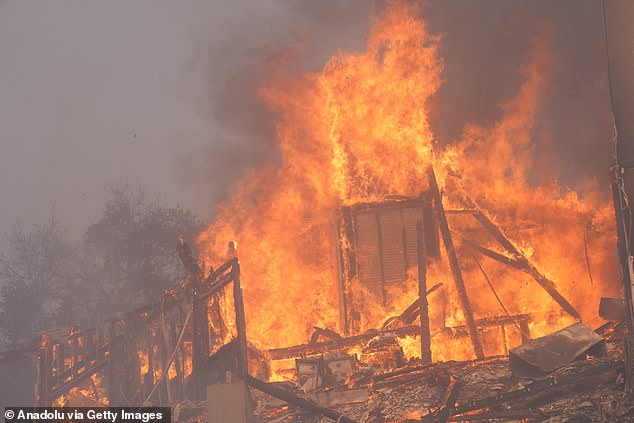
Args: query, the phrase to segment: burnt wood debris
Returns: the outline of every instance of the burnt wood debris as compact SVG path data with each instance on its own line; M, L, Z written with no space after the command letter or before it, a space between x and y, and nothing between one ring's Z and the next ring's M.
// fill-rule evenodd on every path
M249 343L239 258L234 257L216 269L205 271L181 237L175 248L189 276L181 286L165 292L160 300L87 329L72 328L42 333L29 348L0 353L0 362L34 360L38 366L35 405L70 404L79 396L114 406L164 405L174 407L174 417L186 421L210 421L223 413L206 413L220 391L219 399L241 392L244 411L236 413L249 422L371 422L526 421L567 421L582 416L599 421L634 419L634 406L623 392L626 375L623 341L629 331L622 299L602 299L602 316L613 319L594 332L579 322L545 337L532 339L529 326L534 314L510 314L475 256L480 255L531 276L561 307L561 311L578 320L579 313L558 291L554 282L545 277L499 228L466 194L459 198L464 208L447 211L432 168L427 173L429 189L416 199L396 198L384 202L344 207L337 214L339 228L337 232L341 334L331 328L316 327L306 343L260 351ZM400 274L392 274L394 256L401 260L401 270L416 266L417 293L410 305L375 329L360 331L357 298L350 278L364 279L384 303L392 300L387 289ZM448 281L430 281L426 271L429 260L440 260L441 241L464 318L462 325L431 330L429 305L443 296ZM481 318L474 317L460 262L462 250L479 266L505 314ZM466 361L433 361L432 351L436 335L467 341L476 359ZM505 251L500 253L450 229L448 219L474 219ZM381 233L392 229L385 210L411 216L402 230L400 256L383 245ZM273 364L294 358L297 367L285 382L268 382ZM421 358L406 359L398 339L417 338ZM483 339L493 334L500 340L504 355L486 355ZM368 252L356 240L361 229L375 234L376 250ZM365 253L380 258L374 274L359 265ZM221 310L221 299L231 301L233 324ZM523 345L510 349L508 337L513 330ZM370 361L359 361L358 350Z

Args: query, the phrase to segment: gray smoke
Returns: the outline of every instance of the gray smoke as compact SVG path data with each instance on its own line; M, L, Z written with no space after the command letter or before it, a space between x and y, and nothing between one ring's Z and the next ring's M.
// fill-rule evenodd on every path
M0 2L0 66L0 197L4 201L0 232L6 233L16 218L28 225L46 217L51 203L78 236L90 222L97 220L105 199L104 185L124 179L142 186L171 205L179 204L209 219L215 203L230 190L234 180L247 169L276 160L274 117L256 95L256 90L271 70L270 61L286 60L291 72L318 71L336 50L362 51L372 11L381 8L381 2L335 1L244 1L239 3L146 1L85 2L69 0L48 4L12 0ZM444 83L435 101L433 128L441 144L457 139L466 123L493 123L500 115L499 104L512 98L521 81L518 70L541 23L551 24L553 37L553 84L535 127L536 141L548 133L552 146L540 163L553 175L571 185L591 175L605 180L611 155L611 131L600 3L594 0L472 0L426 1L423 12L434 32L443 34Z

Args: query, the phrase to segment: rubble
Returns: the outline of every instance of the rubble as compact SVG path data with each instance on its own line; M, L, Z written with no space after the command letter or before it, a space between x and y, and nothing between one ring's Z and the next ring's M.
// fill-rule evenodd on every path
M283 384L285 388L321 406L328 407L356 422L363 423L397 422L476 421L570 422L575 421L629 421L634 419L634 405L624 394L623 331L614 324L601 328L606 339L578 323L546 337L552 343L567 333L575 346L582 340L586 346L604 345L605 355L601 357L582 356L579 360L567 361L545 375L527 378L514 373L508 356L498 356L468 361L454 361L425 364L419 359L411 360L403 366L391 371L363 368L349 377L345 387L322 389L319 393L303 394L292 384ZM303 423L321 423L337 421L299 408L272 401L264 394L252 390L255 407L255 422L289 421ZM346 401L349 396L357 398L357 402ZM551 359L560 350L554 349ZM329 397L326 403L320 397Z

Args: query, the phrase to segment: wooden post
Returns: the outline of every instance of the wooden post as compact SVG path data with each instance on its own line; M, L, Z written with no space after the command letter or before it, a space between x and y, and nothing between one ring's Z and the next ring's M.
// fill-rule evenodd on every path
M340 328L344 335L349 335L348 314L348 291L347 287L348 283L348 273L346 269L346 260L345 256L344 243L347 231L343 208L341 208L336 215L335 243L338 269L337 274L339 297L339 312Z
M240 284L240 265L237 261L233 265L231 270L234 290L234 302L236 317L236 325L239 350L239 365L240 377L243 378L248 374L248 356L246 330L246 324L242 290Z
M37 386L38 388L38 398L36 406L44 407L49 405L49 397L48 399L50 377L49 358L50 355L49 350L49 345L47 344L39 350L38 382Z
M120 389L121 379L120 374L122 363L122 340L118 335L115 321L108 321L108 343L109 347L108 364L108 390L109 406L120 406L124 405Z
M201 302L197 294L197 290L195 287L193 291L192 312L192 372L191 377L194 387L194 398L197 400L202 400L202 385L201 383L203 371L201 336L201 329L200 314Z
M527 320L523 319L519 321L520 333L522 344L524 344L530 341L531 340L530 333L529 325Z
M418 221L417 228L417 244L418 252L417 256L418 264L418 273L419 305L420 326L421 348L421 356L423 363L427 364L432 362L431 343L431 339L429 321L427 293L426 280L426 257L422 223Z
M469 300L457 257L455 249L444 210L442 200L433 168L429 166L428 173L430 190L433 197L434 209L449 263L456 287L459 301L465 317L465 321L474 352L477 358L484 358L484 351L480 340L478 334Z
M500 327L501 334L501 338L503 343L503 349L504 355L508 355L508 344L507 340L506 329L504 324L501 324Z
M53 357L55 357L55 362L54 366L55 370L55 379L54 386L61 386L64 381L62 375L64 372L64 368L65 362L64 358L65 352L65 341L57 341L57 354Z
M76 336L70 339L71 346L72 358L72 378L74 378L77 374L80 362L79 361L80 354L79 351L79 336ZM82 352L81 356L85 368L87 368L87 359L86 361L87 353L87 346L88 336L84 335L82 337Z

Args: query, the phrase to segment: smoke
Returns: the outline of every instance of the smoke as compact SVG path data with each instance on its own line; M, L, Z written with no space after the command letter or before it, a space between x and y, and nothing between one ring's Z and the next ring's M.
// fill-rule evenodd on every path
M491 125L503 114L500 105L512 99L516 94L521 82L520 68L530 50L530 43L533 38L544 35L550 38L552 65L548 71L551 82L548 91L539 107L532 135L536 148L539 174L556 179L574 188L590 178L597 178L603 186L607 184L607 169L612 156L610 110L601 4L595 1L517 1L489 0L483 1L456 0L449 2L429 2L426 11L432 28L444 34L442 44L445 61L445 82L438 95L434 130L442 144L458 139L465 123Z
M432 128L440 144L456 142L467 124L492 125L503 113L500 105L512 99L522 83L521 67L530 51L531 42L548 28L553 62L549 77L552 81L537 114L531 140L536 145L538 173L543 178L551 178L578 189L590 179L596 179L604 187L607 183L607 168L612 155L610 113L606 74L601 4L592 0L533 1L517 0L453 0L424 2L423 14L433 32L442 35L441 53L445 61L444 83L432 103ZM247 170L276 160L275 116L258 95L258 88L282 68L290 74L320 70L337 49L356 51L363 47L372 13L383 3L333 2L301 1L260 19L252 19L251 13L229 25L228 31L203 55L209 70L209 103L205 113L220 127L204 149L190 152L182 161L182 174L188 183L194 183L215 202L231 190L233 181Z
M275 124L276 117L267 107L258 93L260 87L276 72L282 69L287 73L297 74L320 69L337 49L360 50L364 45L372 7L371 3L360 4L352 1L328 2L301 1L286 4L279 10L252 10L228 23L225 32L202 51L198 65L207 67L209 84L207 88L208 98L204 113L218 128L204 148L190 151L182 159L180 165L181 175L186 184L195 184L214 204L230 191L235 180L246 171L277 160Z

